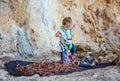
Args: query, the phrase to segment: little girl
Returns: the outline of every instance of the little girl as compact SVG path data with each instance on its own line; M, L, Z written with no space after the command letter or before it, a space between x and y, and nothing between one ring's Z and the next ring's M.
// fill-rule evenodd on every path
M55 35L55 36L60 38L60 46L62 51L61 52L61 62L68 64L69 64L69 61L67 59L67 50L70 50L71 54L69 57L70 60L73 61L74 61L76 52L76 48L74 44L72 43L72 39L73 35L72 32L72 28L76 27L74 26L76 25L72 25L72 19L69 17L65 17L62 22L63 25L62 25L60 29Z

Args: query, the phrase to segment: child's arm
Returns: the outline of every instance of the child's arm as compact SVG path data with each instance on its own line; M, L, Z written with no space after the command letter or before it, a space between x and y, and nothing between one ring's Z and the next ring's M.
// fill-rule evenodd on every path
M59 31L54 35L57 37L62 37L62 35Z
M72 25L71 29L75 28L75 25L77 24L73 24L73 27Z

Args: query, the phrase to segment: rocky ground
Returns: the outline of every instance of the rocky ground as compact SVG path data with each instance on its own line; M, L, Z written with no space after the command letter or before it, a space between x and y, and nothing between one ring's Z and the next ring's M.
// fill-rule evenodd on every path
M16 77L11 75L6 71L4 69L0 69L0 81L120 81L120 67L116 66L109 66L109 67L97 69L84 71L82 72L75 72L70 74L64 75L57 75L51 76L41 77L37 74L36 74L32 76L26 76L28 77L24 76Z
M42 77L37 74L36 74L32 76L22 76L16 77L9 74L4 68L3 62L1 60L0 62L0 81L120 81L120 66L109 66L105 68L100 68L96 69L88 70L81 72L75 72L65 75L60 75L46 76ZM1 56L2 58L2 60L6 60L8 61L16 59L30 61L34 60L33 58L29 59L31 58L27 59L23 58L17 55L18 56L13 56L15 55L8 53L10 54L5 54ZM39 60L35 59L37 60L34 61L41 61ZM42 56L41 60L42 58L43 58Z

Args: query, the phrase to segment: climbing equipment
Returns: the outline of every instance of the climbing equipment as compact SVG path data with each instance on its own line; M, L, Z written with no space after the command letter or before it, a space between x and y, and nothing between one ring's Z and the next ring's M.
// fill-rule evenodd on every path
M66 40L72 40L72 37L70 38L68 38L68 34L65 28L63 27L65 26L61 26L62 31L65 33L66 37L65 41ZM69 45L69 46L65 44L63 44L66 49L71 50L72 48L72 44ZM70 28L70 35L72 36L72 30Z

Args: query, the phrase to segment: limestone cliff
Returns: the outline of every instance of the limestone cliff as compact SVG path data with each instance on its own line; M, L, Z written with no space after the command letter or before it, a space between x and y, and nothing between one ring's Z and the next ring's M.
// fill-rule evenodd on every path
M0 54L7 53L16 53L21 54L24 56L28 55L32 55L36 57L38 57L44 54L50 54L57 53L59 50L59 43L58 38L56 38L54 34L58 31L61 25L61 22L64 17L68 16L72 17L73 21L76 25L76 28L72 31L74 31L74 43L77 45L78 55L82 55L80 54L85 51L90 52L98 53L98 56L100 51L105 52L102 56L110 54L119 56L119 57L114 59L115 60L120 63L120 4L120 0L0 0Z

